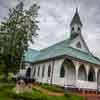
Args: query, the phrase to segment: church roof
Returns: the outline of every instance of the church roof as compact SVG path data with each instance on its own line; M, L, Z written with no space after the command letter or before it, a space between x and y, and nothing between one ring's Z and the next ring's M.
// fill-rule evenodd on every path
M34 49L28 49L28 51L26 51L24 57L25 55L25 57L24 61L31 62L33 62L33 60L39 53L39 51Z
M65 40L51 46L47 48L40 50L41 51L36 54L38 56L36 56L31 59L31 63L32 61L33 63L42 61L57 57L63 56L67 56L77 59L88 62L93 64L100 65L100 60L93 56L92 54L82 51L79 50L71 47L68 45L72 42L71 41L70 39L66 40ZM29 55L32 55L33 54L34 56L33 52L32 54Z
M78 13L78 12L77 8L75 14L73 17L70 25L75 24L73 23L78 23L82 25L82 23L80 17Z

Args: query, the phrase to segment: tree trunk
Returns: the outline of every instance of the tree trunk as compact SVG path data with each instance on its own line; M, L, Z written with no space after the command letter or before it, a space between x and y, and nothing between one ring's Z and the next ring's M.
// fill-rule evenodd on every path
M8 82L8 72L4 72L3 82L4 80L4 82Z

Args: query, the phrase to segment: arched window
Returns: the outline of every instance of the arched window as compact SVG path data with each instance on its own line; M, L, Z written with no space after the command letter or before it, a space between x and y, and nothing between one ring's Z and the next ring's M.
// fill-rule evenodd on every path
M43 65L42 72L42 77L44 77L45 69L45 65Z
M49 65L48 68L48 77L50 77L51 71L51 65Z
M38 70L37 76L39 76L40 71L40 67L39 65Z
M74 31L74 27L72 27L72 31Z
M95 81L96 80L95 76L95 72L93 68L91 68L88 75L88 81Z
M35 76L36 71L36 67L34 67L33 77L34 76Z
M78 27L78 31L80 31L80 27Z
M60 71L60 77L64 77L65 76L65 72L64 65L62 65Z

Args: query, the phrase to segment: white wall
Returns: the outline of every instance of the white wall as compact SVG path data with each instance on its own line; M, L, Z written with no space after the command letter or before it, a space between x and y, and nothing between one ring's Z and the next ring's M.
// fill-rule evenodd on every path
M51 76L52 76L51 74L49 78L48 75L48 66L51 65L51 73L52 75L52 71L53 61L46 61L48 62L39 63L41 64L36 64L33 66L33 71L31 72L34 72L34 67L35 65L36 69L35 78L37 82L48 83L52 82L51 81ZM43 67L45 64L45 68L44 77L42 77L42 73ZM40 66L40 73L38 77L37 75L38 71L38 67Z
M71 47L76 48L83 51L88 52L88 49L87 49L85 44L83 42L80 36L80 35L75 39L73 40L71 45L69 46L73 46ZM81 45L81 48L77 48L76 45L79 41Z
M51 61L44 62L39 64L35 64L33 67L32 73L33 71L34 73L34 67L36 67L36 69L35 78L37 82L46 83L51 83L51 77L53 77L52 80L52 84L57 84L55 85L63 86L67 84L67 80L66 80L68 76L69 76L67 71L66 70L67 73L64 78L61 78L60 75L61 66L64 61L64 59L58 59L54 61L53 60ZM73 61L76 69L78 73L79 68L81 64L84 64L86 70L87 76L89 72L89 70L91 67L91 65L89 64L76 61ZM93 82L88 82L88 80L82 80L85 82L82 82L83 89L85 87L86 89L85 85L88 85L86 84L91 83L91 87L90 88L92 89L94 85L93 84L97 81ZM92 66L94 69L96 77L97 79L97 73L100 68L97 66L92 65ZM48 77L48 67L50 63L52 68L51 69L51 75L52 76ZM77 85L75 86L78 86L77 82L78 80L79 82L81 81L77 79L79 78L75 78L71 81L73 82ZM42 73L43 67L45 64L45 68L44 77L42 77ZM40 66L40 73L38 77L37 75L38 71L38 67ZM52 71L53 65L54 63L53 76L52 75ZM79 64L77 69L77 62ZM77 77L77 75L74 76ZM70 77L69 77L69 78L73 79Z
M53 84L60 85L60 86L64 86L64 78L61 78L60 76L60 72L61 66L64 60L65 59L58 59L60 60L56 60L54 64L54 68L53 77Z
M34 69L35 66L36 68L35 78L37 82L46 83L51 83L51 77L52 79L52 84L54 84L64 86L64 78L60 78L60 71L61 65L63 61L63 59L58 59L60 60L53 61L49 61L38 64L36 64L33 66L32 73L33 75ZM48 77L48 67L50 63L51 67L51 73L50 77ZM42 77L42 73L43 67L45 64L45 68L44 77ZM37 75L38 71L38 67L40 66L40 73L38 77ZM53 67L55 69L52 70ZM52 74L53 72L53 76Z

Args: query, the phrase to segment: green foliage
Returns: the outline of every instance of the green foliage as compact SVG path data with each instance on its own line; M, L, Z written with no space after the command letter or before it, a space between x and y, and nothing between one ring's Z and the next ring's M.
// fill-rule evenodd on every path
M13 75L14 74L10 72L9 74L8 72L8 82L14 82L12 79ZM2 79L4 78L4 74L2 72L0 75L0 80L1 84L2 82L6 82Z
M47 96L44 94L33 91L32 93L23 93L19 94L13 93L12 98L17 99L30 100L47 100Z
M64 89L62 87L55 85L42 84L40 84L41 87L49 90L53 92L64 92Z
M15 85L14 84L2 83L4 84L0 84L0 91L4 91L9 89L10 91Z
M0 54L0 59L3 61L4 67L2 67L3 71L1 72L4 72L5 76L5 79L8 75L7 72L14 72L18 71L21 66L25 64L22 63L24 59L24 52L27 50L28 46L28 42L32 42L33 44L33 37L37 37L37 30L39 29L38 26L38 22L37 18L38 14L37 12L39 8L40 7L36 5L38 4L33 4L28 10L24 9L24 5L23 2L21 2L14 8L9 9L8 17L6 17L5 21L2 22L0 26L0 37L3 37L1 38L0 39L1 40L3 41L0 41L0 47L3 47L4 49L2 54Z

